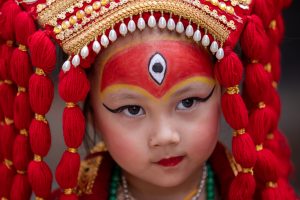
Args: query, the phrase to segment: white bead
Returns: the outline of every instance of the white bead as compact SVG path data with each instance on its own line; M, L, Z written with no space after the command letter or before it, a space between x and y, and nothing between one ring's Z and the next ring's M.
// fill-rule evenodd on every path
M176 26L176 31L179 33L183 33L184 31L184 26L182 22L180 21L179 21Z
M175 21L171 18L170 17L167 24L167 28L171 31L173 31L175 28Z
M194 34L193 39L195 42L200 42L201 40L201 34L200 30L196 30Z
M67 61L65 61L62 67L62 69L65 73L70 70L71 66L71 63L68 59Z
M127 33L128 32L127 27L124 22L120 25L119 30L120 34L123 36L125 36Z
M151 15L148 20L148 25L150 28L154 28L156 25L156 20L154 16L152 15Z
M219 47L217 42L215 41L213 41L210 47L210 51L213 53L216 53L217 52Z
M80 54L83 59L85 59L89 54L89 50L87 46L85 46L81 49Z
M166 28L167 24L166 19L162 16L161 16L158 23L159 28L163 29Z
M219 48L216 54L216 58L219 60L223 59L224 57L224 52L223 48Z
M194 33L194 29L193 29L192 25L188 25L186 29L186 33L185 31L187 37L192 37Z
M107 47L109 43L109 39L108 38L104 33L101 37L101 41L100 41L102 46Z
M113 28L111 31L110 29L109 36L109 40L113 42L116 41L117 37L117 34L115 30Z
M209 36L205 34L202 39L202 45L205 47L209 46L210 42Z
M93 44L92 48L95 53L98 54L100 52L101 48L100 44L96 39L93 43Z
M72 59L72 65L75 67L79 66L80 62L80 58L79 55L75 55Z
M145 25L145 21L141 16L138 20L138 24L137 25L140 31L141 29L141 32L144 28L145 30L146 23Z
M128 24L128 29L131 33L135 31L136 29L136 25L134 21L134 20L131 19Z

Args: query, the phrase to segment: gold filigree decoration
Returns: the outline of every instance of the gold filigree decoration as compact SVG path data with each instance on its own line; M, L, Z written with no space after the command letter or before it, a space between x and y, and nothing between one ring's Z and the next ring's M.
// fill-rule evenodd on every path
M237 174L242 171L242 167L238 164L237 163L234 158L232 154L226 149L225 151L227 159L228 159L229 163L234 174L235 176L239 175Z
M195 7L180 0L173 1L169 0L161 1L155 0L141 1L143 0L135 1L132 0L128 3L122 5L103 15L99 17L93 22L80 29L79 31L71 35L68 39L64 38L56 38L62 40L62 46L65 52L69 54L75 54L84 46L95 39L95 37L99 36L106 30L110 28L115 24L132 15L137 15L142 12L157 11L162 11L165 13L172 13L186 19L190 20L194 23L204 28L218 40L223 44L229 36L230 32L226 27L217 20L209 15L205 12Z
M87 194L91 194L92 192L93 186L98 173L98 170L102 160L103 159L102 156L98 156L85 160L81 161L81 164L78 178L78 182L77 191L78 195Z

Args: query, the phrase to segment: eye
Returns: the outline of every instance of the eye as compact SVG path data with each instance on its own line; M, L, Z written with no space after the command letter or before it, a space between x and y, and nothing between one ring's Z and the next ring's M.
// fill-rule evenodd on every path
M140 116L145 114L145 112L143 108L137 105L127 105L120 107L116 109L112 109L107 106L104 104L102 105L109 111L113 113L122 113L126 115L127 116L131 117L135 117Z
M186 110L193 107L194 106L198 103L199 103L201 99L196 97L191 97L193 98L189 98L182 100L178 105L177 103L176 109L179 110Z
M132 105L134 106L128 106L121 111L122 112L126 115L131 117L136 116L140 116L146 113L144 111L140 106Z

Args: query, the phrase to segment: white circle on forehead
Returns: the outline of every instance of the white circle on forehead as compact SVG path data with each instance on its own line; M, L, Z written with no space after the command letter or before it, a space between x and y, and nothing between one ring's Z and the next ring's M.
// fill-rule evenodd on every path
M161 85L163 81L165 78L166 73L167 69L167 64L165 58L159 53L155 53L150 59L148 69L149 73L151 77L157 84Z

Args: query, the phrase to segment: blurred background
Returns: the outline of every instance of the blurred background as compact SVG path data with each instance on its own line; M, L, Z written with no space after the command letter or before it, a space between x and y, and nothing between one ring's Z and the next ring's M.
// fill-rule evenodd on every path
M293 5L287 10L285 10L284 15L286 26L286 33L282 47L282 79L279 85L279 91L281 95L282 105L282 114L280 122L280 128L286 135L289 141L292 151L292 158L295 170L291 181L298 194L300 194L300 155L299 157L300 149L300 1L294 0ZM51 110L47 116L51 123L52 141L52 147L46 159L54 173L54 171L61 157L62 151L66 148L63 140L61 128L62 112L64 108L64 102L62 102L58 96L57 89L57 74L54 78L56 90L55 98ZM227 127L222 127L222 137L226 140L231 139L226 137L231 130ZM81 147L80 151L82 155L86 155L85 149ZM54 187L57 187L55 183Z

